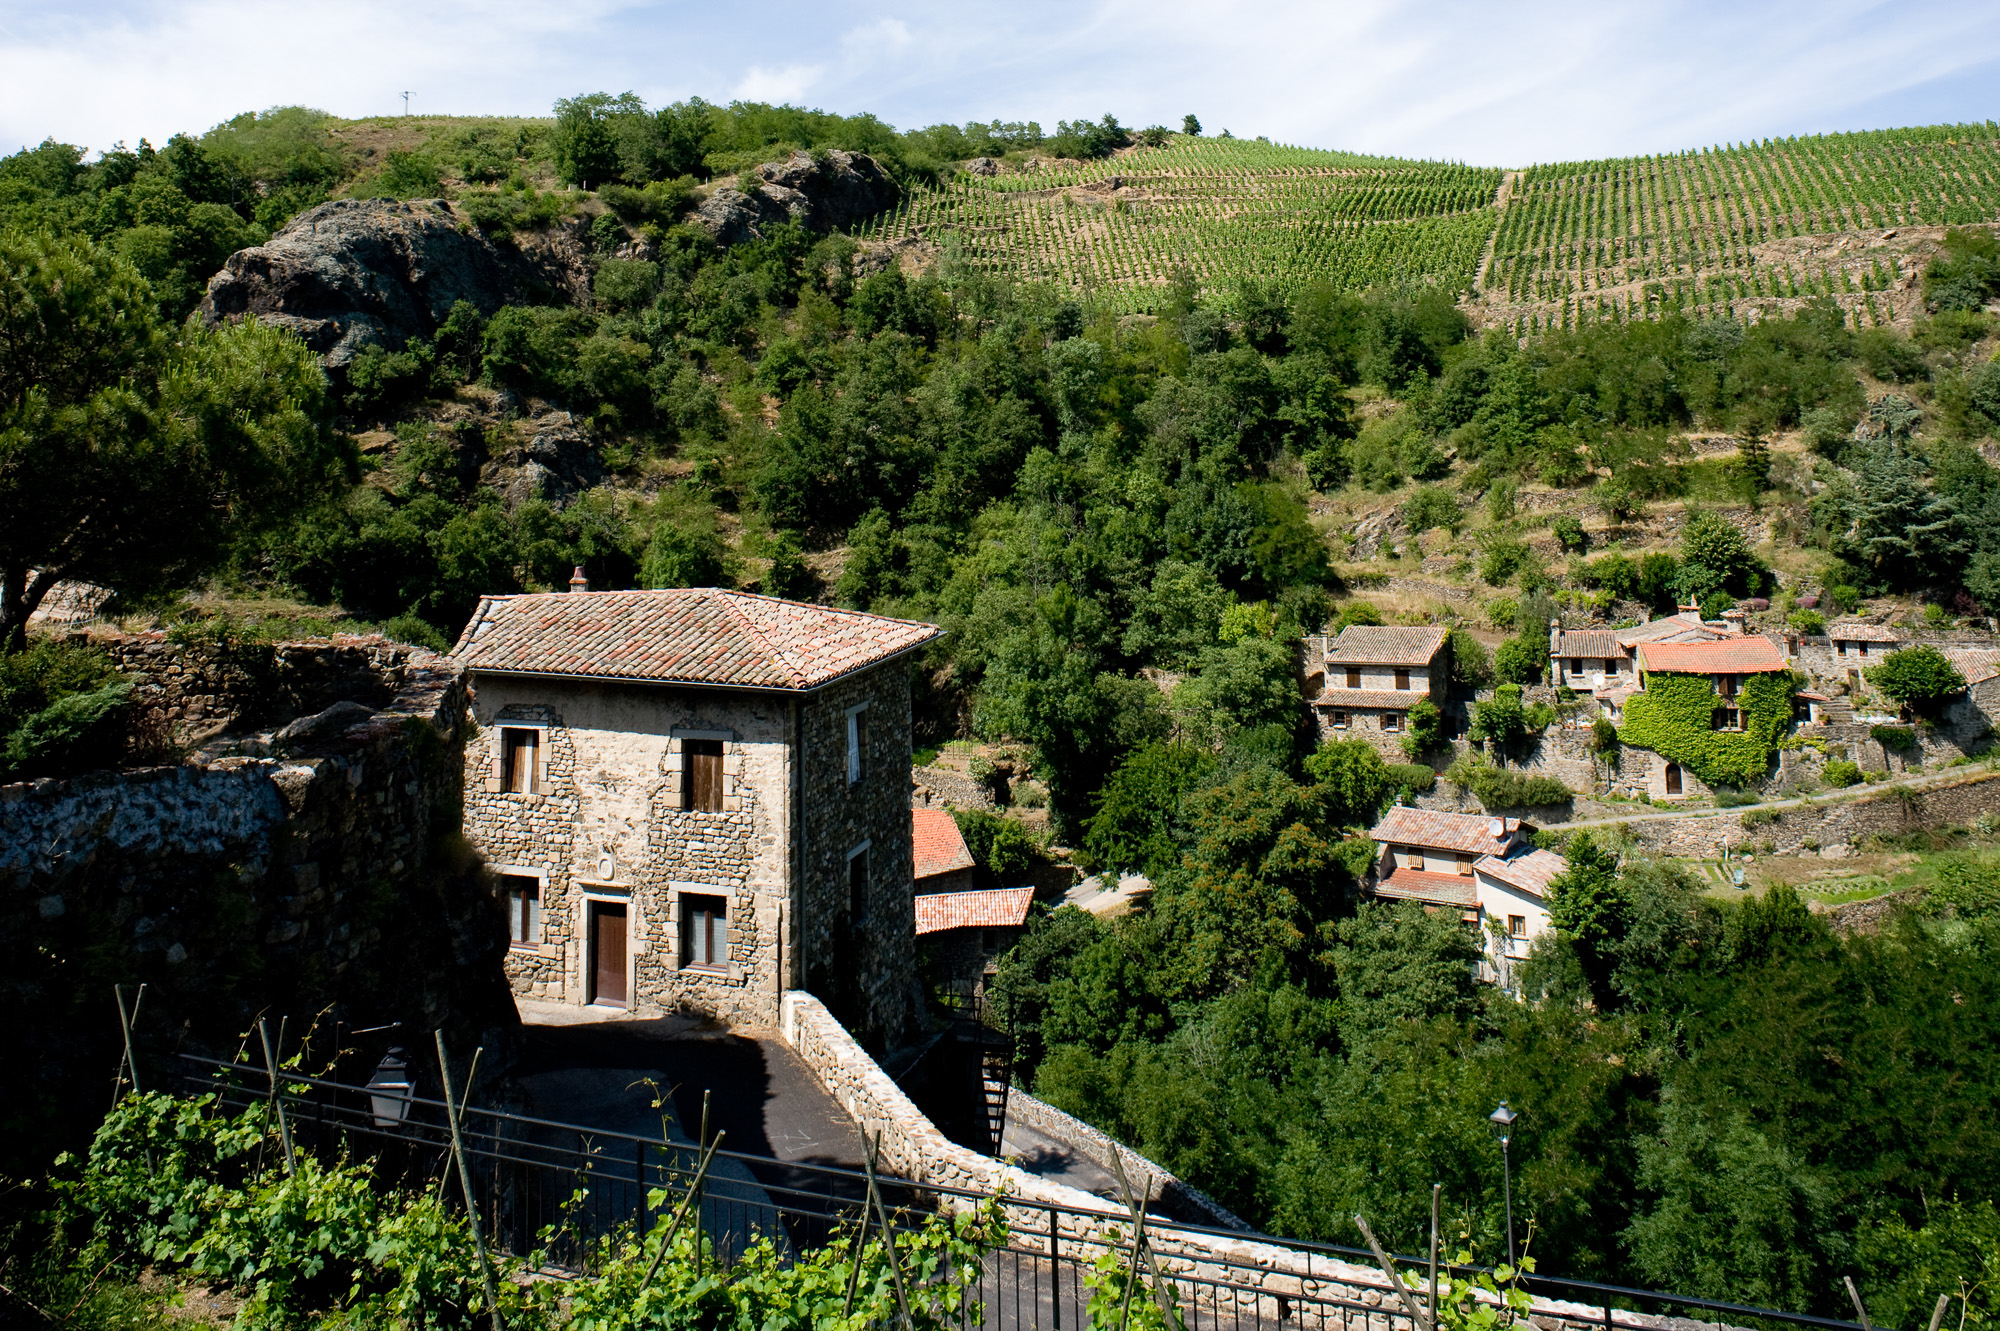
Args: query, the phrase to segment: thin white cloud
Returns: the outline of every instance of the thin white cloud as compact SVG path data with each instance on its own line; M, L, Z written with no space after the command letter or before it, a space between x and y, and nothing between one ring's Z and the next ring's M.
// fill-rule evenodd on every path
M304 102L347 116L397 113L408 88L414 112L543 114L557 96L634 89L655 103L691 95L801 101L842 112L872 111L898 126L1117 114L1128 123L1176 125L1191 110L1211 129L1327 147L1504 164L1658 151L1795 132L2000 115L1987 86L2000 86L2000 8L1921 0L1769 0L1754 4L1603 5L1600 0L1028 0L976 9L929 0L771 0L720 7L683 0L572 0L568 4L301 0L281 7L249 0L114 0L74 7L0 0L0 151L50 135L94 147L207 127L241 110Z

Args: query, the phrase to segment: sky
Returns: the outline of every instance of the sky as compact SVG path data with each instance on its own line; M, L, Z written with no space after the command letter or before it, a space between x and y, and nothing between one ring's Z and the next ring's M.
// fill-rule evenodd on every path
M1659 152L1785 135L2000 118L2000 3L1938 0L1528 3L1506 0L1034 0L977 5L855 0L740 0L730 4L620 0L422 0L69 0L0 0L0 154L50 136L94 150L206 128L242 111L298 103L354 118L411 112L543 115L558 96L633 90L653 105L686 97L788 101L844 113L871 111L900 129L946 121L1094 119L1109 111L1127 125L1178 125L1191 112L1206 129L1311 146L1503 166Z

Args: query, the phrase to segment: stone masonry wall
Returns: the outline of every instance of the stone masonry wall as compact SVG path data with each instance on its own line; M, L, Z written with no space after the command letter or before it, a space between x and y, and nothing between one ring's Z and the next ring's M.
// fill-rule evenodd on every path
M640 1011L697 1013L768 1028L776 1022L791 857L791 701L776 694L481 676L475 682L471 737L466 749L467 833L496 874L526 874L541 881L541 943L510 948L506 968L517 994L581 1004L589 998L587 908L594 901L626 903L629 1004ZM692 967L680 949L682 898L690 893L727 900L729 958L723 968ZM723 744L724 808L714 812L682 809L684 742L697 737ZM546 758L534 794L500 791L498 731L509 724L540 729Z
M1087 1260L1116 1232L1129 1241L1130 1217L1095 1195L1033 1175L949 1141L811 993L785 993L779 1033L872 1141L880 1133L883 1172L928 1185L991 1195L1003 1193L1016 1249L1047 1251L1051 1206L1064 1208L1056 1223L1065 1258ZM1170 1275L1254 1283L1257 1315L1274 1322L1296 1312L1296 1306L1279 1302L1305 1295L1349 1300L1378 1310L1366 1318L1370 1331L1414 1331L1380 1270L1259 1241L1187 1229L1154 1217L1148 1221L1148 1235L1163 1270ZM1666 1328L1666 1319L1569 1303L1536 1298L1532 1318L1541 1331L1584 1331L1607 1326ZM1165 1173L1146 1161L1149 1177L1157 1181Z
M1779 809L1753 807L1680 817L1636 818L1617 823L1644 852L1665 856L1710 859L1719 858L1725 845L1738 852L1768 843L1774 853L1788 855L1835 852L1862 845L1868 838L1969 823L1982 815L2000 813L2000 772L1974 770L1959 780L1927 788L1868 792L1859 791L1849 797L1826 797L1803 806Z
M911 708L907 664L893 661L833 683L800 703L801 865L798 936L803 982L872 1047L891 1047L909 1035L919 1009L914 940L914 868L911 813ZM866 706L863 780L850 786L846 770L848 710ZM857 921L850 912L848 870L850 852L867 843L869 885L864 911Z
M321 644L330 665L345 669L358 653L383 667L367 693L381 708L277 757L241 756L0 786L0 998L17 1017L17 1074L51 1093L0 1110L1 1138L60 1136L63 1117L96 1123L120 1036L111 986L148 984L138 1035L157 1046L183 1039L210 1050L232 1051L256 1012L292 1017L291 1038L320 1011L353 1027L400 1022L405 1043L420 1043L442 1022L462 1047L485 1043L492 1063L503 1064L512 1015L499 970L505 935L499 912L449 849L458 825L460 676L445 658L397 645ZM114 655L127 664L166 661L193 678L226 677L228 668L156 639L120 644ZM186 686L147 677L155 696L188 698ZM315 644L288 644L282 654L299 667L311 661Z

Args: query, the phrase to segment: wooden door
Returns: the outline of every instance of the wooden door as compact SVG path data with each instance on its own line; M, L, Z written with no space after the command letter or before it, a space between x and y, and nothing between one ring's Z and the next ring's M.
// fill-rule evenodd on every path
M1666 793L1675 795L1682 794L1682 772L1678 764L1670 763L1666 766L1664 776Z
M590 959L592 979L589 1001L619 1006L627 1003L626 958L627 907L623 904L594 902L590 906Z

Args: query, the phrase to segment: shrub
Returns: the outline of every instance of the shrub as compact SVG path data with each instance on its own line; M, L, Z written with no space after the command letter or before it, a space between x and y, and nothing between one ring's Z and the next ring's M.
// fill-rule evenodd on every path
M415 614L405 613L382 623L381 630L383 636L392 640L426 648L439 653L447 651L450 646L436 627Z
M1873 725L1870 731L1871 737L1887 751L1903 752L1917 747L1917 740L1913 730L1907 727L1888 725Z
M1426 696L1418 700L1408 713L1406 730L1400 746L1408 757L1416 758L1437 748L1444 741L1444 724L1442 711Z
M1778 822L1783 817L1779 810L1764 808L1754 808L1740 816L1741 825L1746 829L1752 829Z
M1548 776L1531 776L1475 759L1462 759L1446 772L1446 778L1474 795L1487 810L1560 805L1572 801L1575 795L1562 782Z
M1934 713L1942 702L1967 688L1965 678L1937 648L1921 645L1890 653L1881 664L1865 670L1866 678L1887 697L1920 713Z
M1494 653L1494 670L1497 678L1505 682L1522 685L1536 684L1541 681L1548 662L1548 648L1545 635L1535 633L1532 628L1525 628L1522 634L1503 643Z
M1593 720L1591 727L1591 736L1588 742L1592 752L1600 754L1611 752L1618 747L1618 736L1616 726L1608 717L1599 716Z
M1488 601L1486 605L1487 618L1494 627L1502 631L1512 631L1518 614L1518 604L1513 598L1501 597Z
M1401 791L1412 794L1427 793L1434 789L1436 782L1436 772L1430 766L1419 764L1388 764L1387 769L1392 782Z
M1714 788L1715 802L1719 808L1737 808L1757 804L1758 798L1753 794L1731 786L1719 786Z
M1499 537L1490 541L1479 567L1480 576L1488 584L1496 587L1506 585L1529 561L1531 553L1526 543L1507 537Z
M1793 612L1788 620L1789 626L1801 635L1816 636L1824 635L1827 621L1819 611L1811 609L1802 609Z
M1442 528L1457 532L1462 520L1458 504L1449 492L1437 486L1426 486L1415 492L1400 508L1402 520L1411 533L1418 534L1436 528Z
M1587 548L1587 536L1581 524L1574 516L1562 515L1555 519L1551 528L1552 532L1561 548L1567 551L1580 552Z
M1837 787L1850 787L1860 782L1862 778L1861 771L1857 763L1845 760L1835 760L1826 764L1823 774L1827 784Z

